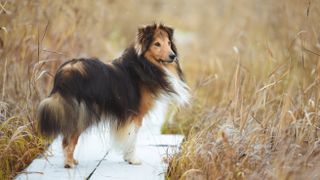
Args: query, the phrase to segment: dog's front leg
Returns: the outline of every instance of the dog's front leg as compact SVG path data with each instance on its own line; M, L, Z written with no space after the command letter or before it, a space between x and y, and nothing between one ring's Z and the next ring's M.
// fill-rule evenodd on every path
M130 133L129 131L129 136L128 140L124 149L123 156L124 160L130 164L136 165L140 165L141 164L141 160L138 157L136 153L136 145L137 137L140 126L139 126L134 123L133 128L133 129Z

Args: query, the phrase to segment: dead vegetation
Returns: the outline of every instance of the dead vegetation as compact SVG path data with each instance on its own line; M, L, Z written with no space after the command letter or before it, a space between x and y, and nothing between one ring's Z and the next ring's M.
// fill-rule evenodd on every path
M188 61L194 63L187 67L187 74L193 82L194 101L190 107L179 112L172 118L177 121L165 124L164 131L185 132L186 138L179 152L172 158L167 174L167 179L318 179L320 175L319 171L320 147L319 138L320 134L319 107L319 54L320 50L319 33L319 10L320 6L319 2L297 1L271 1L265 2L259 1L248 0L237 3L226 3L223 10L226 14L219 19L214 19L214 26L205 37L211 44L201 48L199 52L193 53L202 55L201 51L209 52L204 59L193 56Z
M103 1L60 1L40 0L36 1L0 0L0 139L0 179L12 178L45 149L48 142L37 134L34 114L38 101L48 94L52 77L58 65L71 58L95 56L107 61L115 57L133 40L137 26L155 21L160 21L175 27L180 59L188 81L193 90L194 97L190 107L180 110L163 127L163 133L173 132L186 134L186 138L179 151L171 159L167 173L167 179L299 179L304 178L319 179L319 151L319 98L320 44L319 40L320 26L320 3L316 1L300 0L285 1L241 0L236 1L224 0L175 1L171 2L142 0L116 1L107 0Z

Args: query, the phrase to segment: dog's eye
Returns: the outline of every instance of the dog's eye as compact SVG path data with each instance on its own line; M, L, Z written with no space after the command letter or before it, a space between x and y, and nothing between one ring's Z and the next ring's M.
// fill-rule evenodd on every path
M157 41L154 45L158 47L160 47L162 45L158 42Z

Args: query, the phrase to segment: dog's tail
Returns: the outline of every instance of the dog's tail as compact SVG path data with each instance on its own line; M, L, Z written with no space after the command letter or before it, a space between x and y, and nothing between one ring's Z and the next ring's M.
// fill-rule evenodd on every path
M41 102L38 108L38 112L37 117L39 125L39 129L42 135L49 137L54 137L61 133L62 129L63 123L65 119L66 112L65 112L63 99L60 95L56 94L47 98L42 101Z

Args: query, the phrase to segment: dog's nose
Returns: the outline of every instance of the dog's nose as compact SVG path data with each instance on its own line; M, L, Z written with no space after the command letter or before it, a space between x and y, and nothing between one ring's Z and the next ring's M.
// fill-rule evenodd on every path
M177 57L176 56L174 53L171 53L169 56L170 59L173 60Z

